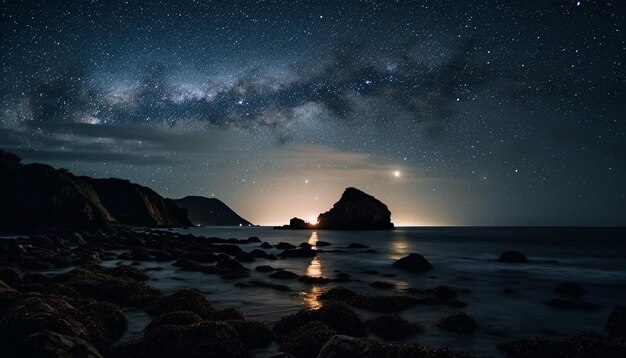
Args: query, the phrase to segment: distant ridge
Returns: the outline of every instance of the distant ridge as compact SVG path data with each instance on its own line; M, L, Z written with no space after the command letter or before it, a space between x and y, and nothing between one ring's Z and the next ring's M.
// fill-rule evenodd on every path
M173 200L178 206L187 210L189 219L194 225L213 226L252 226L253 224L241 217L228 206L218 199L214 198L209 198L201 196L187 196L183 198Z

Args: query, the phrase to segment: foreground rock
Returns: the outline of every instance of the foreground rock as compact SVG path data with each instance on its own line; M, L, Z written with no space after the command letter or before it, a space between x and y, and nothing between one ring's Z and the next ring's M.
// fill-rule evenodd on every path
M521 253L517 251L507 251L503 253L502 253L498 261L500 262L507 263L527 263L528 261L526 257Z
M438 326L450 332L466 334L473 333L477 329L478 325L475 320L463 312L453 314L442 319L437 322Z
M283 317L274 325L273 330L277 335L282 336L287 334L308 323L315 321L320 321L339 333L357 337L363 337L367 335L366 327L357 314L348 306L342 303L329 303L316 310L307 309L299 311L297 313Z
M336 335L323 346L319 353L318 358L341 358L345 357L356 358L371 358L420 357L455 358L467 358L472 357L468 354L459 352L447 348L441 349L433 349L415 344L410 345L398 344L388 344L373 339L355 338L343 335Z
M540 338L532 340L521 340L500 344L497 347L509 358L553 358L589 358L587 357L617 358L626 356L626 340L622 339L613 339L603 336L592 334L579 334L572 337L560 340Z
M609 316L605 325L605 330L610 336L615 337L626 337L626 306L620 306L613 309L613 310Z
M410 322L397 315L382 315L384 316L379 316L366 321L366 325L373 333L382 338L389 339L403 339L416 334L424 332L424 328L419 324Z
M393 267L406 271L411 272L425 272L434 268L428 261L428 260L421 255L416 253L412 253L407 256L400 259L393 263Z

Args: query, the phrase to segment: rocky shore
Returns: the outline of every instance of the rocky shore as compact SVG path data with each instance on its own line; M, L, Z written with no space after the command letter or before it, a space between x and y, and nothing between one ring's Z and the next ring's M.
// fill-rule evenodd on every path
M236 309L215 307L199 290L187 289L167 294L149 284L147 270L139 263L150 262L153 270L159 270L159 263L172 261L179 270L215 276L222 284L239 286L244 296L251 287L265 287L288 292L290 280L320 285L351 280L350 275L339 272L333 277L298 274L271 266L282 257L308 258L330 252L331 242L316 250L305 244L297 246L286 243L269 244L256 237L244 239L226 239L180 234L164 230L148 230L111 226L87 231L57 231L21 238L0 240L0 339L5 357L33 356L58 357L172 357L249 357L260 347L275 346L278 357L467 357L471 355L451 348L432 348L420 345L398 343L397 340L423 333L424 326L401 317L402 311L420 306L445 305L459 311L441 319L437 324L441 330L469 337L481 324L464 311L463 290L441 285L428 289L404 288L392 294L363 294L340 286L321 290L317 295L322 307L303 309L272 323L252 320ZM607 319L604 335L582 333L565 339L528 339L502 343L498 348L506 357L626 357L626 308L616 307ZM127 309L141 310L151 316L142 336L130 341L119 341L129 325ZM390 268L418 274L434 268L427 258L415 253L389 264ZM584 289L571 283L565 283L554 289L561 294L583 295ZM258 262L254 273L268 274L268 281L249 279L253 272L241 263ZM119 258L135 264L104 267L101 262ZM377 280L369 284L381 290L390 289L388 282ZM283 250L279 255L266 252L268 246ZM370 312L375 316L366 320L358 310ZM354 243L348 250L368 250ZM511 260L521 265L524 260Z

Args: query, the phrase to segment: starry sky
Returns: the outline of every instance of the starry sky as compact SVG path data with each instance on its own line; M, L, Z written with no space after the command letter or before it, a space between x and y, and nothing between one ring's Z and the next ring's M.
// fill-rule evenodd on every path
M293 215L309 220L331 207L348 185L358 187L388 204L396 225L626 225L626 28L626 1L454 1L450 0L376 1L189 1L28 1L4 0L0 2L0 147L20 154L26 162L45 162L81 175L124 178L148 186L167 197L198 195L220 198L250 222L267 225L286 223Z

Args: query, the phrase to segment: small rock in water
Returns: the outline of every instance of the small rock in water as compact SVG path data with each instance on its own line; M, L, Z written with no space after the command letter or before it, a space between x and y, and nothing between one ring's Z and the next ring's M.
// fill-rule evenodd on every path
M369 248L368 246L363 244L357 243L350 243L347 247L347 248L354 249L365 249Z
M391 289L395 287L395 284L391 282L381 281L375 281L370 283L370 286L375 288L382 289Z
M315 244L316 247L324 247L331 246L331 243L324 241L317 241Z
M389 339L403 339L416 334L424 332L424 328L419 324L410 322L399 316L394 314L375 317L366 321L367 326L373 333L382 338Z
M289 243L283 242L278 243L280 244L275 245L275 249L276 248L280 250L283 250L294 249L297 247Z
M271 249L273 246L267 242L263 242L259 247L265 249Z
M440 327L448 331L466 334L474 332L478 326L475 320L463 312L459 312L446 317L438 321L437 324Z
M421 255L416 253L412 253L407 256L400 259L393 263L393 267L406 271L413 272L425 272L434 268L428 261L428 260Z
M498 261L500 262L507 263L527 263L528 261L526 257L521 253L517 251L507 251L503 253L502 253Z

